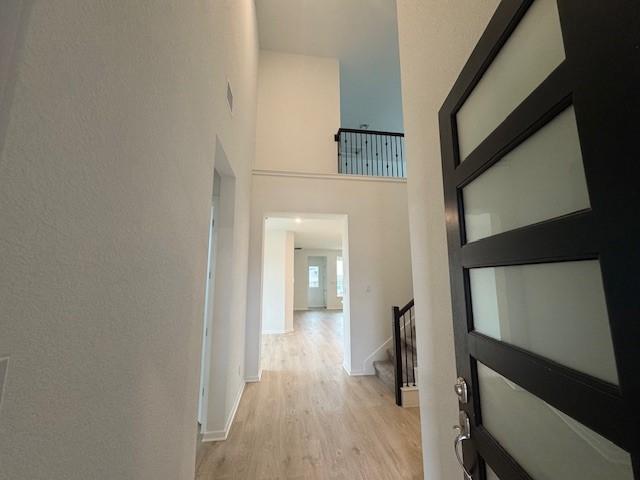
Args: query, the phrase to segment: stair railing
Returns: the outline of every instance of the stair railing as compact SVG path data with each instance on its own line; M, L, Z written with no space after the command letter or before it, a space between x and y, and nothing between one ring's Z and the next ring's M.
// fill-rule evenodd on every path
M393 337L394 359L395 387L396 404L402 406L402 387L416 386L415 370L416 362L416 341L414 331L415 320L414 307L414 301L413 299L402 308L395 306L393 308Z
M340 128L333 138L337 144L338 173L349 175L402 178L406 177L406 168L404 134L399 132L391 132L355 129Z

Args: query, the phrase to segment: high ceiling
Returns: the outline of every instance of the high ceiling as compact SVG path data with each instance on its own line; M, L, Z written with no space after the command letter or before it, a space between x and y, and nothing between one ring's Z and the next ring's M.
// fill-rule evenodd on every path
M395 0L256 0L260 42L261 49L292 53L339 58L341 67L341 101L342 127L357 128L365 122L374 130L403 131L397 25Z
M335 216L291 217L268 217L266 221L266 228L269 230L283 230L295 232L295 247L310 249L323 249L342 250L342 234L345 220L343 216Z

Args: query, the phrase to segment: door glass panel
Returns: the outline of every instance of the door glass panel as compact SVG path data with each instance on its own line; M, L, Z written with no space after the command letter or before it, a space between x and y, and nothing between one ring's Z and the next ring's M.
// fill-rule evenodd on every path
M478 268L469 270L474 328L477 332L522 348L574 369L613 383L618 383L618 379L599 262L595 260L500 267Z
M457 121L460 156L461 161L476 147L565 59L565 55L556 0L536 0L529 9L460 109L457 114Z
M319 286L319 267L317 266L309 266L309 278L308 282L310 288L318 288Z
M466 237L469 242L499 233L585 209L590 206L574 111L572 105L561 113L463 189L464 213Z
M486 480L500 480L499 478L494 471L490 468L488 464L487 464L485 468L486 468Z
M479 390L483 425L511 456L536 480L580 479L585 480L632 480L633 476L630 455L611 442L484 365L478 362Z

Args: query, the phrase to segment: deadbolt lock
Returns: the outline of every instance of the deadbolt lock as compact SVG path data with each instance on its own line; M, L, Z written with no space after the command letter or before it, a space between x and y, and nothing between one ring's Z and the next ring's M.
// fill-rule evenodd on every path
M468 389L466 381L462 377L458 377L454 386L454 390L459 399L460 403L464 404L468 403L469 398L468 397Z

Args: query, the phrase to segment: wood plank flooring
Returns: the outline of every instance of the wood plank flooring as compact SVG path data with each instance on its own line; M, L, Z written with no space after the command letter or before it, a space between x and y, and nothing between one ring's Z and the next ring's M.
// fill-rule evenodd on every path
M261 382L247 385L228 439L224 441L207 444L198 463L196 480L235 480L318 479L373 480L422 479L422 460L418 409L403 409L396 406L392 393L375 377L349 377L342 368L342 313L323 311L296 312L294 333L280 335L263 336L263 374Z

